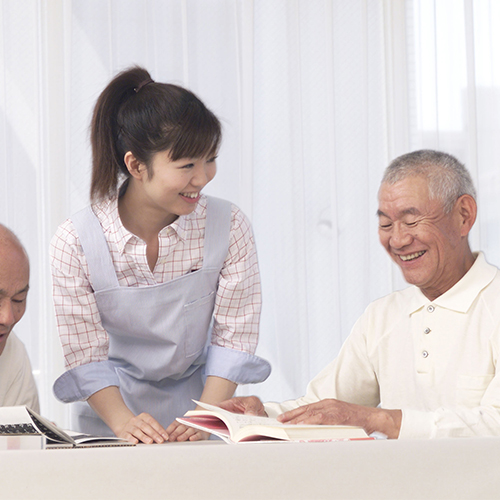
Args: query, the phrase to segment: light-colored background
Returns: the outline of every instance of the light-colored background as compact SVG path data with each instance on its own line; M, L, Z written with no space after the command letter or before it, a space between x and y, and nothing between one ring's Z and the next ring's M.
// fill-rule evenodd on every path
M96 97L115 73L133 64L145 65L156 80L183 84L197 93L224 123L224 140L218 163L218 175L205 192L235 201L251 218L257 240L263 284L264 307L258 353L272 362L273 372L267 382L240 390L279 400L303 394L308 380L334 357L357 317L370 301L403 286L401 277L377 242L376 195L381 174L389 160L402 153L423 147L441 149L457 155L469 168L478 188L480 213L471 241L475 249L483 248L489 261L500 266L500 176L498 143L500 138L500 1L494 0L0 0L0 220L18 233L31 256L32 272L28 311L16 330L29 349L41 395L42 413L65 425L65 410L52 396L51 384L64 368L52 312L48 246L57 225L87 203L90 173L88 122Z

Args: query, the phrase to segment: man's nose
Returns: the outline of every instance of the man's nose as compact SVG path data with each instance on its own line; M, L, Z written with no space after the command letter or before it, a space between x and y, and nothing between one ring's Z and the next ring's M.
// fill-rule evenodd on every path
M8 327L12 326L15 322L15 315L13 305L11 301L5 299L0 302L0 325L6 326Z
M390 243L391 247L398 249L402 248L410 244L412 240L411 232L405 227L399 224L396 224L393 229L391 234Z

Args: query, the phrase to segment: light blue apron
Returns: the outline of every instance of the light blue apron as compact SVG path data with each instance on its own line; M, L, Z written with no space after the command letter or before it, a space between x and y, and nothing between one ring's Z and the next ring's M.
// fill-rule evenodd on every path
M206 357L206 346L210 343L213 312L219 276L228 251L231 216L231 206L229 202L208 196L203 262L202 268L168 282L144 287L124 287L119 285L106 240L99 222L90 207L71 218L77 231L88 263L93 288L102 323L109 336L109 361L114 368L118 377L120 391L126 404L135 415L144 412L151 414L164 427L195 406L190 399L200 398L204 385L202 370ZM77 402L72 405L72 427L80 431L100 435L114 435L87 403Z

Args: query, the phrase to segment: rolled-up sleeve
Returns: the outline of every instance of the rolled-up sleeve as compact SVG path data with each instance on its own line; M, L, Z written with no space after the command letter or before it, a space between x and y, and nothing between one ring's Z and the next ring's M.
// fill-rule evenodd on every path
M212 345L209 347L205 369L205 376L216 376L227 379L238 384L258 383L264 381L269 375L271 371L271 365L265 360L255 355L244 352Z
M56 380L53 387L54 393L57 399L66 403L78 401L85 401L93 394L100 390L110 386L119 386L119 379L114 367L110 361L105 361L101 362L94 362L76 367L67 371Z

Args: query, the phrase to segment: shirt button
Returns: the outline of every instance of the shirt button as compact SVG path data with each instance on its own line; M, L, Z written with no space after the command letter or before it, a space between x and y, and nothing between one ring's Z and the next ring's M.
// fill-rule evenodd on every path
M424 333L425 334L429 334L431 331L431 329L429 328L425 328Z
M423 357L426 358L428 357L429 353L427 351L423 351L422 354Z
M429 305L427 309L429 313L432 313L435 309L436 308L432 305Z

